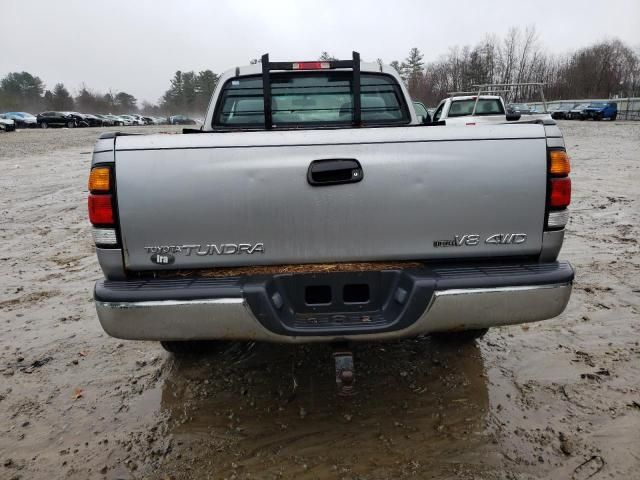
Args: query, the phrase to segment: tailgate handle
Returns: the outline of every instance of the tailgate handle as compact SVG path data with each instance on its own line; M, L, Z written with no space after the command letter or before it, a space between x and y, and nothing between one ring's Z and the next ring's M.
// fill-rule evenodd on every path
M322 160L316 160L311 163L308 170L307 177L308 183L313 186L324 186L351 183L356 183L362 180L363 176L363 171L359 162L354 159L324 159Z

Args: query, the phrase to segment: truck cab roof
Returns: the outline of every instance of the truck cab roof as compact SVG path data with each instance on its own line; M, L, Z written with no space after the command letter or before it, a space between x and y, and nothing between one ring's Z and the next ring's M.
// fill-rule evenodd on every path
M469 100L475 100L479 97L477 95L466 95L464 96L452 96L448 98L448 99L452 101ZM497 99L501 99L501 97L496 95L480 95L479 98L482 100L487 99L491 99L493 100Z
M448 124L467 124L467 119L461 123L455 120L458 117L474 117L474 121L478 118L482 118L487 120L496 119L501 121L505 119L506 111L502 97L495 95L459 95L455 96L451 96L442 100L434 113L434 121L446 120Z

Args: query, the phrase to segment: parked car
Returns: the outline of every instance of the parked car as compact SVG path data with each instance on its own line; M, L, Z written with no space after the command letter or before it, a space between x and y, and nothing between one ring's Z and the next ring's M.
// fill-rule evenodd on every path
M131 115L120 115L120 119L121 118L125 120L125 125L131 125L136 126L143 125L143 122L137 118Z
M592 119L597 121L605 119L616 120L617 116L617 102L592 102L588 107L583 110L583 120Z
M568 112L574 108L578 104L574 103L562 103L557 105L550 109L551 117L554 119L565 119Z
M172 125L195 125L196 121L190 118L185 115L173 115L168 118L168 123Z
M565 114L565 119L569 120L573 120L578 119L583 120L584 116L583 112L589 105L589 103L581 103L576 105L570 110Z
M527 115L532 113L532 109L531 108L528 104L524 103L510 103L507 108L507 112L515 114L521 114L521 115L525 114Z
M136 119L127 115L118 115L118 116L121 120L123 123L123 125L128 126L136 125L137 123Z
M135 124L140 126L147 125L148 125L148 120L143 117L142 115L136 114L129 114L128 116L133 118L134 119L136 123Z
M106 115L102 114L96 114L94 115L102 121L102 126L114 126L115 124L115 120Z
M78 118L70 112L51 111L47 111L38 114L36 117L38 125L42 128L47 128L51 126L74 128L77 124Z
M324 62L270 62L266 54L260 64L237 67L224 73L216 87L201 131L192 134L102 135L95 145L90 175L88 204L97 256L105 276L94 288L95 306L103 329L116 338L157 341L173 353L196 352L224 342L249 340L285 343L379 341L433 334L468 342L483 335L489 327L537 321L560 315L569 301L574 273L569 263L557 259L564 237L570 199L569 165L561 130L552 119L519 124L501 123L463 129L421 124L402 79L392 66L360 62L356 51L352 59L339 61L339 70ZM334 353L336 380L343 386L353 380L353 360L345 346ZM504 113L501 102L488 97L486 114ZM361 93L357 103L352 100L356 84Z
M37 120L35 116L29 113L25 112L7 112L3 114L4 118L11 119L15 121L16 128L32 128L37 126Z
M93 127L100 127L104 125L104 121L99 116L91 114L82 114L83 117L85 122L88 123L88 126Z
M166 117L150 116L151 124L156 125L160 125L167 124L167 119Z
M16 130L16 125L14 120L6 117L5 114L0 114L0 130L6 131L7 132L11 132Z
M111 114L104 115L113 121L114 126L124 126L125 124L125 119L124 119L119 116Z
M65 112L63 113L67 113L72 116L75 120L75 127L89 127L90 125L89 121L88 120L85 116L85 114L73 111L68 111L70 112Z

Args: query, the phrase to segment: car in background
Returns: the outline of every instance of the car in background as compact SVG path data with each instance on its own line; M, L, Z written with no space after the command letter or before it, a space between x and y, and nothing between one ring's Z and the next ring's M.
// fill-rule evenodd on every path
M569 120L573 120L578 119L583 120L584 118L583 112L589 105L589 103L582 103L575 105L573 109L569 110L565 115L565 119Z
M134 124L142 126L144 125L148 125L148 124L147 120L144 119L146 118L138 114L129 114L128 116L133 118L134 119L136 123Z
M552 119L565 119L568 112L574 108L578 104L574 103L561 103L551 110L550 111Z
M104 121L99 116L92 114L80 114L84 117L84 121L91 127L99 127L104 126Z
M71 115L75 120L75 127L86 127L91 126L85 117L85 114L73 111L67 111L69 112L64 112L62 113L67 113Z
M167 123L167 119L163 117L151 116L144 117L149 119L149 124L152 125L160 125L165 124Z
M120 116L111 114L108 114L104 116L112 120L114 126L124 126L125 124L125 119L121 118Z
M168 123L171 125L195 125L196 121L190 118L185 115L175 115L168 117Z
M32 128L37 126L37 120L35 116L29 113L25 112L7 112L2 114L4 118L13 120L15 122L16 128Z
M77 123L77 117L70 112L50 111L40 112L36 117L38 126L45 129L52 126L72 128L76 127Z
M124 120L129 122L124 124L126 125L143 125L143 122L137 118L131 115L120 115L121 118L126 119Z
M583 111L583 120L590 119L597 121L604 120L602 119L616 120L617 116L617 102L593 102L586 107Z
M115 124L115 120L106 115L102 114L94 114L95 117L99 118L102 122L102 126L114 126Z
M3 130L7 132L15 131L16 127L15 121L12 119L6 117L5 114L0 114L0 130Z
M507 112L513 114L527 114L527 115L532 113L532 109L531 108L528 104L524 103L512 103L507 106Z
M540 104L541 105L531 105L530 108L530 114L539 114L548 113L548 111L549 110L545 109L545 106Z

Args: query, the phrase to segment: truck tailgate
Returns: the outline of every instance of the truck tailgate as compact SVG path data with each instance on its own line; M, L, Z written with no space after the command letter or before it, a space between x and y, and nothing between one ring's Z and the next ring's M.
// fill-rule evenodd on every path
M546 193L546 139L542 125L494 125L460 129L437 127L408 127L133 136L117 136L115 145L117 204L126 268L136 270L374 260L461 258L537 255L541 249ZM356 183L313 187L306 178L311 161L327 159L356 159L362 167L362 180Z

